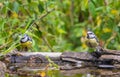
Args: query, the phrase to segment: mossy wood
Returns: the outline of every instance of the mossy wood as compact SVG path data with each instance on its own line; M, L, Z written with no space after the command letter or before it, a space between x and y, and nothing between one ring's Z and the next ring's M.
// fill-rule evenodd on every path
M116 69L116 67L119 68L120 66L117 64L120 64L120 51L115 50L111 50L103 49L102 53L101 51L101 56L99 58L95 58L92 54L91 56L92 53L84 52L62 52L64 53L58 52L22 52L16 51L20 53L12 53L5 55L2 59L1 57L1 61L4 61L6 63L10 63L8 64L13 63L49 63L49 60L59 63L60 62L72 63L77 64L75 63L79 64L79 63L83 65L81 66L95 66L100 67L98 66L102 67L102 65L111 65L115 66ZM113 66L109 66L111 67Z
M91 68L91 67L95 69L98 68L107 69L114 69L114 68L119 70L120 68L120 51L112 50L102 49L101 56L98 58L97 58L93 55L94 51L93 53L85 52L62 52L64 53L58 52L21 52L17 51L12 53L7 54L3 56L1 56L0 60L4 62L6 64L7 70L11 71L10 73L14 72L15 70L16 72L16 73L24 74L28 74L27 72L35 71L39 70L38 71L43 69L43 70L47 67L49 63L54 62L58 64L59 65L59 69L64 71L62 72L65 73L67 72L64 70L71 70L78 69L82 71L86 71L90 70ZM51 68L49 69L55 69L53 68L49 67ZM88 70L84 70L87 68ZM117 74L119 74L118 71ZM101 69L97 69L99 70ZM105 74L104 72L103 74Z

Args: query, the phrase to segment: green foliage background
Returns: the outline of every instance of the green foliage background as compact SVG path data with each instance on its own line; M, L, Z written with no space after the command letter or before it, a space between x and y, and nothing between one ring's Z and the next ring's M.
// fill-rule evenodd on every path
M9 52L9 51L19 47L19 41L21 36L26 33L27 34L31 37L33 38L33 51L51 51L51 49L56 52L71 51L85 51L89 48L85 45L84 40L85 34L87 29L90 29L96 34L100 41L100 43L104 48L115 49L119 50L120 48L120 1L118 0L1 0L0 3L0 51L3 52ZM35 24L38 24L37 28Z

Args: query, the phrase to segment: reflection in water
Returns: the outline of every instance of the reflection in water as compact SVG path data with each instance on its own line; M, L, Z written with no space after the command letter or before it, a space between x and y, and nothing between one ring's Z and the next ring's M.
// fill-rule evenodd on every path
M54 68L56 67L49 66L48 68L48 63L42 64L44 63L40 64L41 63L35 64L37 63L33 64L35 63L31 64L28 63L24 64L26 63L22 64L19 63L15 64L12 65L12 63L9 68L14 66L21 67L16 70L18 71L11 72L9 69L9 75L8 73L6 77L40 77L41 74L42 76L43 77L120 77L120 73L119 70L115 69L99 69L95 67L82 67L75 69L61 70ZM63 66L65 65L60 65Z
M63 74L65 75L63 76L72 77L120 77L120 73L119 70L115 69L99 69L94 67L92 68L88 67L90 68L83 68L71 70L64 70L60 72Z

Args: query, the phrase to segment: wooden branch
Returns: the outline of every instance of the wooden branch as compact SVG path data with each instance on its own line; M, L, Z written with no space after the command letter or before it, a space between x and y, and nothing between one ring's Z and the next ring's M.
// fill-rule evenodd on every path
M72 59L77 61L74 62L81 61L91 61L96 58L91 54L93 53L85 52L62 52L64 53L58 52L22 52L16 51L17 53L14 52L9 54L9 56L19 57L23 56L22 57L37 56L39 57L40 56L46 58L46 56L52 58L56 59L61 58L63 60L66 58ZM120 55L120 51L115 50L111 50L105 49L102 51L102 56L100 58L104 56L105 59L105 56L107 60L108 58L106 57L110 56L119 57ZM114 59L120 60L118 57L118 59L116 58ZM110 59L112 59L111 57ZM98 59L99 61L99 58Z
M42 63L48 64L50 60L56 63L60 66L60 69L74 69L79 68L90 67L105 68L109 68L109 69L113 68L120 69L120 65L119 67L120 61L120 51L114 50L103 49L103 51L101 57L97 58L93 55L91 54L93 53L85 52L62 52L64 53L58 52L21 52L17 51L16 53L10 53L6 55L5 55L3 59L1 57L0 60L2 61L8 64L8 65L15 64L17 63L19 67L23 67L23 65L27 65L27 63L30 67L32 64L33 68L34 66ZM67 66L65 65L69 64L69 66Z
M30 63L28 62L32 63L30 62L35 63L44 63L49 62L48 59L51 59L53 61L60 61L60 57L61 53L57 52L56 53L52 52L54 53L46 52L16 52L14 53L10 53L4 56L5 57L0 59L3 61L9 63Z
M93 53L85 52L62 52L64 53L56 52L19 52L19 54L17 50L17 53L12 53L7 56L8 57L10 57L10 60L8 61L12 62L22 62L26 61L33 60L36 62L46 62L46 61L48 62L47 58L49 57L50 59L54 61L58 61L62 60L63 61L72 62L76 63L80 61L89 62L94 62L92 63L96 62L100 62L105 61L102 59L105 59L106 62L106 59L110 60L112 63L113 59L114 61L118 61L119 63L120 59L117 57L120 57L120 51L116 52L118 51L111 50L113 51L109 50L104 50L104 52L103 52L101 57L97 59L98 58L94 58L96 57L91 54ZM111 56L113 57L108 57ZM15 61L14 60L15 58Z
M5 63L4 63L0 61L0 77L5 77L6 67Z
M37 20L41 20L53 11L55 10L55 8L51 9L53 10L47 11L47 13L39 17Z
M77 70L74 69L79 69L79 73L83 73L90 72L95 69L88 68L90 67L106 69L120 69L120 51L114 50L103 49L101 57L97 58L94 58L96 57L91 54L93 53L85 52L62 52L64 53L58 52L20 52L18 51L13 53L13 52L8 54L3 57L5 58L0 58L1 61L5 62L7 66L10 71L17 71L16 74L26 75L26 74L31 76L32 75L28 72L37 71L41 70L41 67L44 68L48 67L47 67L50 63L49 59L50 60L58 64L59 65L59 69L62 70L62 73L66 73L67 74L68 69L70 74L70 70L74 70L75 70L77 74ZM102 73L98 70L101 70L99 69L97 70L95 70L99 72L104 75L107 73L111 72L112 70L111 71L107 71L103 73ZM116 73L108 74L111 75L119 74L117 71ZM50 69L54 69L54 68L49 66L49 68ZM71 72L74 73L73 71ZM36 74L31 74L34 75ZM36 68L38 69L35 69Z

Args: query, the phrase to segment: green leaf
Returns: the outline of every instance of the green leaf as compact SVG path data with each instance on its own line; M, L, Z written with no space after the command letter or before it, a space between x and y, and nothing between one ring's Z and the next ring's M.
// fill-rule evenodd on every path
M35 20L30 19L26 25L25 30L26 32L28 30L34 21Z
M1 24L0 29L2 31L4 31L4 27L6 22L6 20L1 19L0 22L0 26Z
M19 9L19 4L16 0L13 4L13 11L14 11L18 13Z
M94 16L95 17L96 16L95 5L91 2L89 2L89 10L93 17Z
M61 34L66 34L66 31L60 28L58 28L57 31Z
M43 5L43 3L39 1L38 8L38 9L41 14L44 10Z
M101 36L103 40L107 40L111 37L111 33L109 32L110 33L105 33L101 35Z
M31 3L31 0L27 0L28 3Z
M88 0L82 0L81 5L81 10L85 11L88 7Z
M37 29L35 32L35 35L39 36L37 37L42 37L42 33L43 34L41 30L38 31Z

